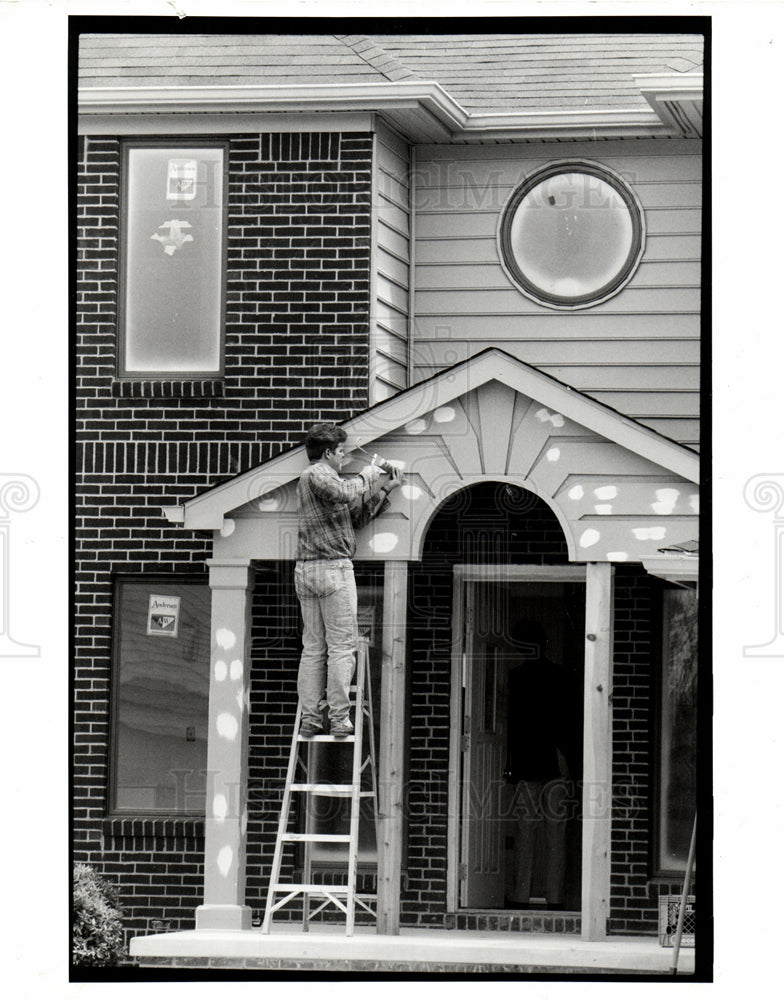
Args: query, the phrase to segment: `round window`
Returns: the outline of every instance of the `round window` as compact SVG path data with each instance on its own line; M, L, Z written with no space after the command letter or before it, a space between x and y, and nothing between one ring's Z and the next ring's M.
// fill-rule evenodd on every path
M635 195L615 173L596 164L569 161L552 164L528 177L514 192L501 216L499 235L501 258L508 276L526 296L541 304L558 308L583 308L603 301L615 294L628 282L640 261L644 243L644 219L642 209Z

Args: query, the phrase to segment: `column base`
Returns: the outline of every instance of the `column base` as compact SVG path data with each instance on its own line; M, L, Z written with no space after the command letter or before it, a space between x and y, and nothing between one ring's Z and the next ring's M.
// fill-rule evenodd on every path
M231 904L205 904L198 907L195 912L196 930L250 930L252 926L252 911L250 907Z

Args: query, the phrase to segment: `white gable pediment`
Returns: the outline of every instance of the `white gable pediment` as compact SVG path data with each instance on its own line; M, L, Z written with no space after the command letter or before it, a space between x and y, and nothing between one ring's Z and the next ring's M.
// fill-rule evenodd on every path
M449 495L472 484L489 480L514 483L539 495L550 505L564 530L572 559L590 561L638 559L669 542L696 537L699 457L695 454L497 349L490 349L368 410L343 424L349 443L401 464L407 484L395 493L392 509L359 534L357 558L418 559L431 516ZM309 461L300 446L167 512L168 516L188 528L217 530L223 555L249 553L255 558L292 558L296 539L296 480ZM366 464L367 458L359 452L347 472Z

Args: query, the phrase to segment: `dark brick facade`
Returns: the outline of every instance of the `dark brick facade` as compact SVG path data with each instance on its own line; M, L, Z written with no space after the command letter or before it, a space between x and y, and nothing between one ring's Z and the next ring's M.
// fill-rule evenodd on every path
M202 831L176 824L164 835L156 821L106 820L110 707L113 579L117 574L170 573L202 574L211 545L208 533L185 532L163 519L161 506L177 504L301 441L304 429L318 419L341 421L367 407L372 135L319 133L227 137L229 154L225 378L197 380L121 380L116 377L121 142L113 138L81 138L77 152L76 421L74 680L74 855L118 879L132 929L148 931L151 919L164 918L176 926L190 926L201 894Z

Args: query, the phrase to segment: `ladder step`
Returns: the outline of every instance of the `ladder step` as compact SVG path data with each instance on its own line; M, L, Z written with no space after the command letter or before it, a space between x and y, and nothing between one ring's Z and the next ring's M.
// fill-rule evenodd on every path
M349 843L351 839L350 834L328 834L306 833L287 833L282 836L282 840L290 842L338 843Z
M294 783L290 785L291 792L310 792L318 795L340 797L350 797L353 793L353 785L337 784L307 783ZM374 794L372 790L360 790L359 797L368 797Z
M273 892L306 892L313 895L326 893L337 894L347 894L349 890L349 885L300 884L294 883L278 883L273 888Z
M279 883L272 887L273 893L294 892L303 892L313 895L330 893L335 895L347 893L349 887L345 885L305 884L288 883ZM355 892L355 897L359 899L377 899L377 893L373 893Z

